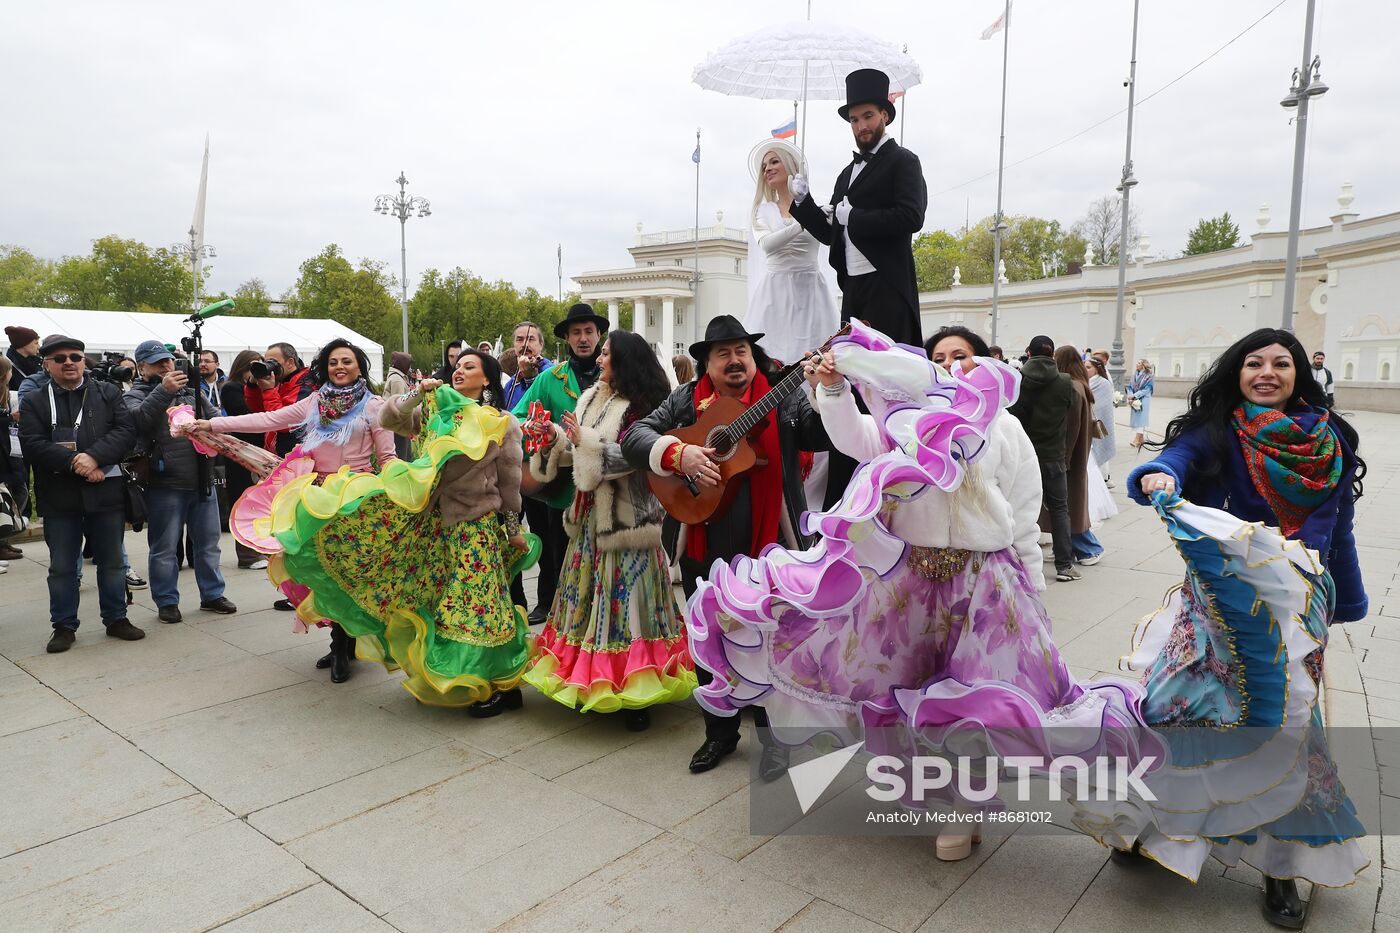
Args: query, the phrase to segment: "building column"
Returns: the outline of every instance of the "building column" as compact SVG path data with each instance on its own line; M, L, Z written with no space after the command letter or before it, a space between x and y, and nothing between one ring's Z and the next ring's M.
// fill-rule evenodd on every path
M675 302L673 297L664 297L662 301L661 341L662 351L662 360L663 366L669 366L671 358L675 355L674 348Z
M610 298L607 302L607 318L609 322L609 332L614 331L618 329L619 323L619 300Z
M633 332L645 339L647 330L647 298L635 298L633 301L634 306L633 325Z

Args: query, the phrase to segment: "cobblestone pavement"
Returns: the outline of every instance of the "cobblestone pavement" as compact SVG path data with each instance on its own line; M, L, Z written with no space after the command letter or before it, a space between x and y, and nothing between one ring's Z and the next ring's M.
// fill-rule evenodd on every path
M68 654L47 656L46 548L34 539L0 579L0 770L9 801L0 824L0 926L14 930L623 930L1180 931L1270 929L1259 914L1258 873L1213 864L1195 887L1162 871L1119 869L1085 836L1021 832L989 837L966 862L939 863L929 839L749 835L747 769L740 755L701 777L685 769L703 731L693 703L659 709L650 732L635 735L607 717L578 715L527 690L525 710L484 721L418 705L389 674L363 661L348 684L333 686L313 662L326 650L324 635L293 635L262 572L239 571L225 548L228 594L243 610L229 617L200 612L190 571L183 573L185 622L162 626L144 592L130 615L149 637L133 644L101 637L90 573L78 642ZM1400 833L1400 668L1400 415L1357 415L1370 470L1357 527L1372 616L1333 630L1327 657L1327 710L1331 723L1374 726L1367 754L1347 758L1343 773L1357 806L1381 813L1382 830ZM1109 553L1077 583L1051 584L1046 597L1063 654L1081 677L1114 671L1136 622L1179 577L1180 563L1151 511L1126 503L1118 487L1122 512L1099 530ZM1310 930L1400 930L1400 834L1364 839L1372 864L1353 887L1314 894ZM1134 459L1121 425L1113 478L1123 480ZM132 564L144 574L145 536L127 537ZM1181 403L1158 398L1153 415L1159 429Z

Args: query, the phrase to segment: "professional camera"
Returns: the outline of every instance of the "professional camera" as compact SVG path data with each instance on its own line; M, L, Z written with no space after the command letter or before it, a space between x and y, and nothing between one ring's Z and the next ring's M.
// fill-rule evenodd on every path
M271 359L253 360L249 365L250 371L254 378L259 380L270 377L280 378L281 374L281 365L276 361Z
M90 354L87 372L98 380L117 384L133 382L135 376L135 371L131 366L123 365L124 355L118 352L104 350L99 361L93 362Z

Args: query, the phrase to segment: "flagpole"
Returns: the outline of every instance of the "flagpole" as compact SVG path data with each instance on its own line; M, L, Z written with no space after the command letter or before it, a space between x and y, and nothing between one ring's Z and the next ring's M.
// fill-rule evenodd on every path
M999 149L997 195L994 225L994 250L992 280L991 336L993 345L998 343L999 313L999 295L1002 233L1005 228L1003 217L1003 195L1007 69L1009 45L1009 20L1011 0L1006 0L1005 9L1003 16L1003 31L1004 37Z
M698 231L700 191L700 146L701 130L697 127L696 140L696 156L695 160L696 170L694 217L694 269L692 283L692 301L698 301L699 265L699 242ZM665 357L669 359L671 352L671 348L665 348Z
M562 243L557 244L557 261L558 301L562 307Z
M903 118L901 121L899 144L903 149L904 143L904 131L907 124L907 90L901 93L901 108L903 112ZM904 43L901 48L902 54L907 54L908 46Z

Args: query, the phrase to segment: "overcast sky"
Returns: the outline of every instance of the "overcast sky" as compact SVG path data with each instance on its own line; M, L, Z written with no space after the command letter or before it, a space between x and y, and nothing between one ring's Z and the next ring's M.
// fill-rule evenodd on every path
M397 222L371 212L373 200L404 170L412 193L431 198L433 216L408 222L409 282L425 268L461 265L484 277L555 291L555 243L563 243L565 275L628 265L637 221L650 230L688 228L694 216L694 130L702 128L701 223L743 224L753 192L745 161L749 149L790 117L791 104L726 97L691 84L691 69L712 50L755 29L805 16L802 0L670 2L336 2L145 3L123 2L0 4L0 72L5 90L0 141L0 243L20 244L45 257L86 252L93 238L112 233L160 246L181 240L190 225L205 133L212 139L206 232L218 251L210 290L229 290L257 275L277 294L293 282L300 262L334 241L349 255L399 264ZM1273 229L1286 228L1294 128L1279 101L1300 58L1306 0L1286 0L1273 14L1198 70L1138 108L1134 144L1137 205L1154 253L1177 255L1196 219L1229 210L1248 235L1261 202L1272 205ZM998 0L813 0L813 19L857 26L907 47L924 69L924 83L908 92L893 130L922 160L931 196L925 229L954 228L994 211L1002 41L977 38L1002 10ZM1303 224L1326 223L1342 180L1352 180L1363 216L1400 210L1398 4L1381 0L1319 0L1315 44L1330 91L1311 110ZM1054 144L1125 107L1132 5L1128 0L1017 0L1011 20L1007 163ZM1006 209L1072 222L1117 183L1123 155L1124 115L1006 173ZM1138 55L1139 100L1196 64L1275 5L1277 0L1143 0ZM824 197L849 154L851 137L828 101L812 102L806 146L815 190Z

